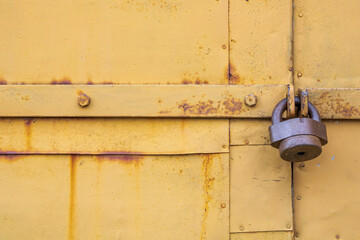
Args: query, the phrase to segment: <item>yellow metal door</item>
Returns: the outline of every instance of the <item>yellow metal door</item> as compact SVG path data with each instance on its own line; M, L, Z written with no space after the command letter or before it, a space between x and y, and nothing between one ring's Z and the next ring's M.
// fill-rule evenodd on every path
M172 0L82 1L58 0L0 1L0 86L0 239L124 239L145 240L206 239L210 240L333 239L357 239L358 195L356 185L358 124L355 119L360 119L357 57L359 53L355 44L359 37L356 11L360 6L353 0L348 3L297 1ZM328 126L329 143L319 158L303 164L291 164L280 159L277 150L271 148L268 131L272 109L287 94L288 86L306 90Z

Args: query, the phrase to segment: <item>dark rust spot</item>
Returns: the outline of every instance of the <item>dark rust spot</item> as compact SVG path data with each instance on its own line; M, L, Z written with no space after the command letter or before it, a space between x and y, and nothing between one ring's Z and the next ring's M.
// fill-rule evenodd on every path
M7 85L7 84L6 80L0 77L0 85Z
M187 79L183 79L182 82L182 84L192 84L192 82L191 81Z
M226 76L228 80L229 85L240 85L244 84L244 79L240 77L238 73L236 71L235 67L231 64L229 64L229 66L226 72Z
M90 80L89 80L85 83L88 85L93 85L94 83Z
M50 83L50 84L55 85L70 85L72 84L70 79L66 77L62 78L64 79L53 79Z

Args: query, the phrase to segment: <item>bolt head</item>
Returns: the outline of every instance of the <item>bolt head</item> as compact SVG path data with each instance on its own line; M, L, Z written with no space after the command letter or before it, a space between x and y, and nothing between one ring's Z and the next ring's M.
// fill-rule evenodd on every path
M83 93L79 95L78 100L78 104L82 107L87 107L90 103L91 101L89 96Z
M250 94L246 96L245 99L245 104L250 107L252 107L256 105L257 103L257 98L254 94Z

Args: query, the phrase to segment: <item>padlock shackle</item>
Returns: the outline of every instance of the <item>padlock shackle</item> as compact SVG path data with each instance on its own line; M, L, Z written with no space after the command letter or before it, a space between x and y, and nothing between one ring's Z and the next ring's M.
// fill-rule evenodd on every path
M282 116L285 111L287 107L287 98L285 98L281 100L275 107L272 114L272 124L280 123L282 119ZM321 122L320 114L318 112L315 106L310 102L308 102L308 111L310 118L319 122ZM299 97L295 97L295 106L298 106L299 110L301 106L300 98Z

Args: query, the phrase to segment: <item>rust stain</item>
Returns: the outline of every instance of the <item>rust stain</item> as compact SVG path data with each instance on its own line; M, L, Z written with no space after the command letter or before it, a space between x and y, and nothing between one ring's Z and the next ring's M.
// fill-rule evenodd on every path
M329 113L330 112L341 117L348 118L350 118L356 116L360 116L360 107L358 106L351 105L351 103L345 100L339 93L336 96L335 91L337 90L330 90L326 92L324 92L318 97L314 97L316 100L312 103L318 108L319 112Z
M70 85L72 84L70 79L67 77L62 78L64 79L53 79L50 83L50 84L55 85Z
M103 82L104 85L111 85L115 83L108 81L107 82Z
M207 239L207 220L209 212L209 204L212 199L210 192L210 191L213 187L213 185L215 178L211 177L212 159L211 155L210 154L206 154L203 158L202 167L203 188L204 208L203 215L202 213L201 232L201 238L199 239Z
M70 186L69 205L69 222L68 239L71 240L75 239L74 230L75 232L75 214L76 194L76 168L77 156L75 155L71 155L70 166Z
M7 81L4 79L0 77L0 85L7 85Z
M189 84L193 84L192 83L191 81L187 79L183 79L182 82L182 84L187 84L185 85Z
M115 161L119 163L126 164L132 164L137 167L141 164L144 157L143 155L137 155L133 153L125 152L106 152L107 155L101 155L97 156L97 159L100 160L104 160Z
M221 104L223 105L225 109L224 112L227 114L239 114L244 111L242 108L243 102L239 99L237 99L231 96L230 96Z
M31 127L33 122L34 122L36 121L30 118L24 118L25 131L26 137L26 147L27 151L30 151L31 149L31 145L32 131Z
M232 64L229 64L229 65L225 72L225 75L228 80L229 85L241 85L245 84L245 78L241 77L237 72L235 68Z
M213 105L213 101L211 100L205 101L207 102L201 101L199 101L196 105L188 103L186 100L184 100L179 104L178 102L178 109L180 109L182 110L184 115L192 114L199 115L205 115L214 114L218 112L219 104L217 107Z
M5 159L4 160L11 163L16 161L17 160L18 160L26 156L27 155L14 155L12 151L7 151L9 152L3 151L5 152L1 152L0 154L1 156L2 154L1 159ZM8 154L10 155L7 155Z
M90 80L89 80L85 83L88 85L93 85L94 83Z

